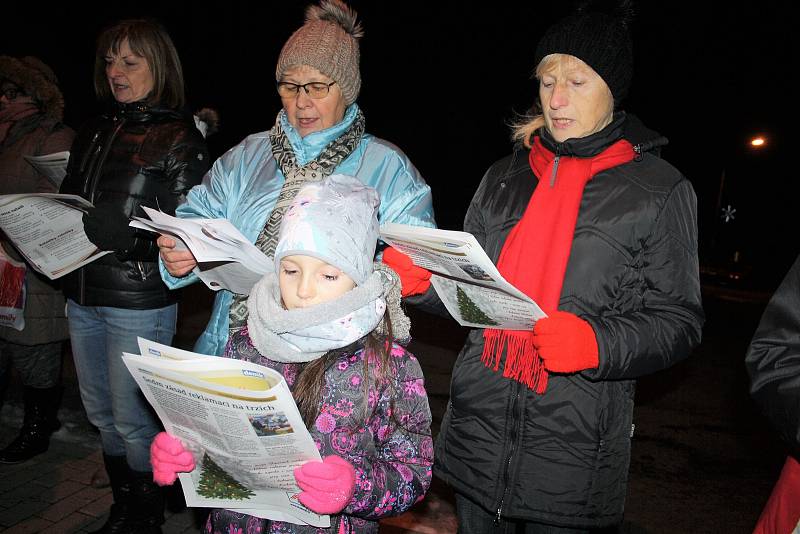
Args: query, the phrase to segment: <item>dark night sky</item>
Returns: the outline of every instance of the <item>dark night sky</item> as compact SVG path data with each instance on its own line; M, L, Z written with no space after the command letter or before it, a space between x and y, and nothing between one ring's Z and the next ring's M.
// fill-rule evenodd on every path
M797 25L778 3L754 2L743 8L718 7L710 2L681 0L676 2L638 2L633 26L636 60L634 86L625 107L671 140L663 156L684 172L697 189L700 211L700 230L705 249L716 223L715 208L722 169L726 172L725 200L737 205L739 218L722 229L732 247L740 249L745 260L757 265L767 255L774 274L786 270L800 248L795 233L793 175L788 169L788 113L793 111L797 91L788 84L797 60L790 54L789 37ZM433 188L439 225L458 229L468 202L487 165L511 151L506 122L529 107L537 89L530 77L534 47L545 27L569 11L569 3L519 2L487 2L470 5L462 1L430 2L351 1L361 17L366 34L361 43L363 85L359 103L367 114L367 130L402 147ZM210 139L211 151L217 156L248 134L269 128L280 105L274 90L274 66L283 41L302 23L304 2L286 0L282 2L221 2L210 8L183 2L134 2L82 9L79 14L72 5L31 10L4 7L0 54L39 56L53 67L61 79L67 104L66 121L74 127L99 110L92 91L94 39L101 28L116 19L137 16L159 17L174 38L184 64L189 99L194 106L213 106L222 113L222 131ZM745 142L755 132L767 135L770 147L754 155Z

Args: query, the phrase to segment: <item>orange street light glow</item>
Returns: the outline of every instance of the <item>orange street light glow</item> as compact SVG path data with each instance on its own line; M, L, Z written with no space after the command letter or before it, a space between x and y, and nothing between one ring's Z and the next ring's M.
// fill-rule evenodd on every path
M753 147L759 147L764 146L766 142L764 138L762 137L756 137L751 140L750 143Z

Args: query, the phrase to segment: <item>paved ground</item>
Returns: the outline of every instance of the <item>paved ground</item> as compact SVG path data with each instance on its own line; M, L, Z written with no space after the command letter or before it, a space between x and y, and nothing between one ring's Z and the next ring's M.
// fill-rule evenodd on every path
M708 320L702 345L689 360L663 373L641 379L637 391L636 425L625 523L619 532L635 534L684 533L750 533L783 461L783 449L749 400L742 358L763 307L763 303L733 303L709 299L706 303ZM49 452L17 466L0 466L0 532L86 532L100 525L110 503L110 491L90 487L91 474L102 464L97 435L86 420L79 402L73 369L68 360L64 370L65 396L60 416L65 426L55 435ZM430 316L415 316L413 352L420 357L425 373L437 430L448 396L449 372L465 331ZM425 501L402 516L385 520L382 530L386 534L456 532L451 492L436 480ZM198 532L204 512L180 507L180 494L173 494L165 533ZM10 391L0 419L0 445L12 440L21 418L19 386ZM187 344L204 320L202 312L183 315L176 344ZM207 310L204 298L189 294L184 310Z

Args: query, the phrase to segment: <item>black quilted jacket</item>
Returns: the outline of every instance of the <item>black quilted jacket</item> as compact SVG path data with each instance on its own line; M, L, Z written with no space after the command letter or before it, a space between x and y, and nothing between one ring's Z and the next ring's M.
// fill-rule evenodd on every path
M98 206L107 202L119 206L124 216L141 215L140 206L148 206L172 214L189 189L200 182L210 163L205 141L189 116L176 111L136 103L116 105L114 111L91 121L81 129L73 144L67 174L59 192L80 195ZM66 297L84 306L110 306L131 309L153 309L174 303L177 296L162 283L157 264L158 254L155 234L131 229L136 236L135 246L105 256L64 277L63 290Z
M658 138L638 141L625 134L626 120L623 114L597 134L548 147L558 154L590 157L624 136L633 142L640 154L635 160L597 174L584 189L559 307L587 319L596 333L599 350L599 368L566 375L551 374L546 392L539 396L521 384L485 367L481 360L483 345L482 329L472 330L453 368L450 400L435 447L435 474L491 513L513 518L579 528L602 527L622 520L633 431L632 418L636 377L664 369L686 357L700 340L703 321L698 270L695 196L690 183L671 165L648 152L663 143ZM474 235L495 263L510 231L520 219L538 182L528 163L528 150L520 150L494 164L485 174L466 215L464 229ZM421 299L431 299L432 290Z

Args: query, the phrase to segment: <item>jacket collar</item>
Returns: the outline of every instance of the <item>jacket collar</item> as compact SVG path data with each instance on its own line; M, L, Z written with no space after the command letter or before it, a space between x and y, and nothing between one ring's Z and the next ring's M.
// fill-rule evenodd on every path
M634 150L640 155L644 153L649 152L656 156L660 156L660 151L662 147L668 144L668 139L657 132L646 127L639 118L628 112L624 126L624 138L634 146Z
M624 138L632 144L638 159L643 153L650 152L659 157L661 148L669 143L667 138L657 132L646 127L637 116L622 111L616 111L611 123L600 131L586 137L569 139L561 143L556 142L545 128L540 129L539 134L543 144L547 149L560 156L587 157L593 157L618 140Z
M157 104L151 104L142 101L129 103L121 103L115 101L109 114L109 118L124 118L129 121L136 122L146 122L162 118L182 118L183 116L179 111L164 107Z
M351 126L357 115L359 110L357 104L353 103L346 110L343 118L340 122L329 128L312 133L303 138L299 134L289 122L283 109L279 114L281 125L292 147L298 164L302 166L315 159L330 142L338 138Z
M625 112L619 111L615 112L611 123L598 132L585 137L568 139L560 143L554 140L547 128L541 128L539 133L543 146L558 156L568 156L586 158L595 156L623 137L623 128L626 118Z

